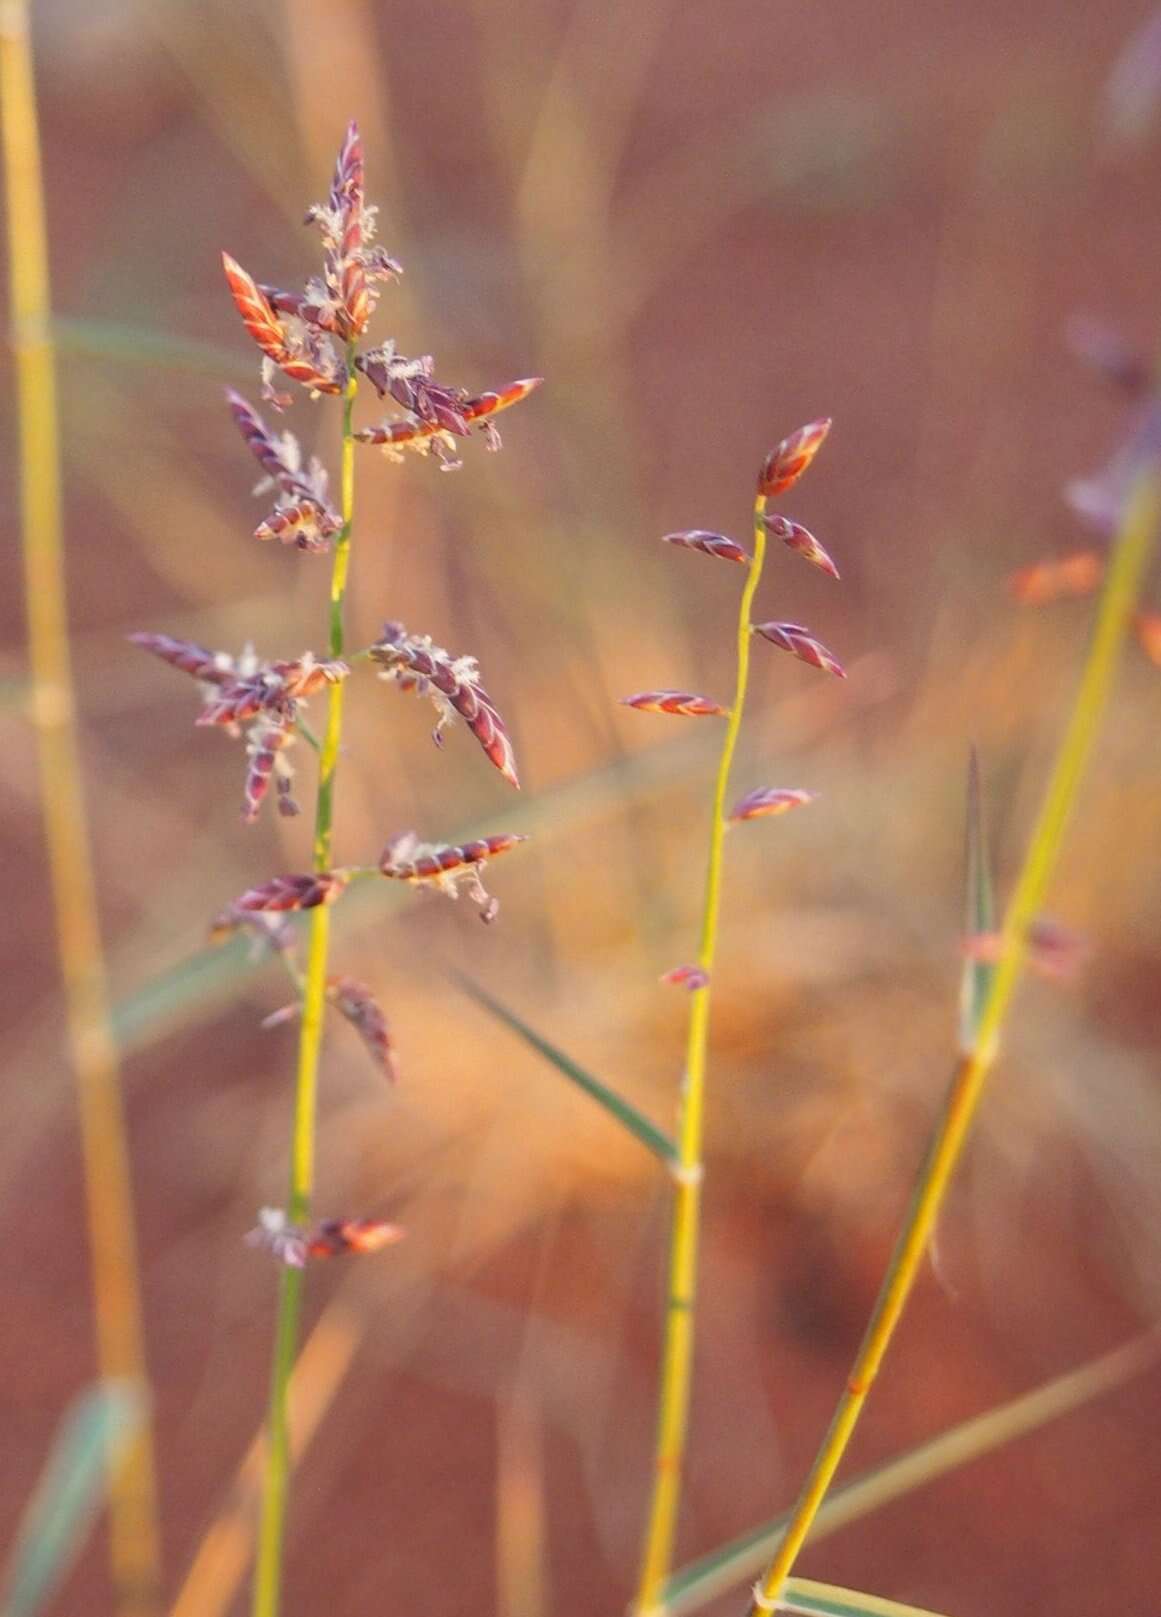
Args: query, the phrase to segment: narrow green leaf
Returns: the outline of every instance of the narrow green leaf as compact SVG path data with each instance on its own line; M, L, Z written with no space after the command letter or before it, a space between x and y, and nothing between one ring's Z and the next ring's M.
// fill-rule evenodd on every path
M131 364L168 367L194 371L221 377L248 374L253 370L239 357L242 352L193 339L184 339L165 332L157 332L129 324L99 319L58 317L52 321L52 333L60 352L112 359Z
M973 744L970 752L967 791L965 876L966 882L964 934L965 946L970 950L973 944L995 934L995 911L991 864L983 813L978 752ZM966 1054L975 1048L982 1009L987 999L995 969L995 964L972 956L969 951L964 963L961 985L960 1014L960 1048Z
M986 1412L965 1421L834 1490L821 1507L809 1540L812 1546L852 1522L950 1472L1078 1408L1145 1371L1161 1358L1161 1328L1154 1328L1119 1347ZM784 1513L677 1570L666 1584L663 1604L669 1617L698 1609L760 1571L770 1560L788 1523L790 1513Z
M110 1467L140 1426L144 1410L143 1398L135 1386L127 1382L105 1382L82 1393L65 1414L38 1484L24 1512L7 1569L1 1617L31 1617L47 1602L83 1543L105 1489Z
M884 1598L792 1576L787 1581L783 1595L779 1601L779 1610L790 1613L820 1614L824 1617L941 1617L936 1613Z
M538 1033L471 979L459 973L454 973L454 979L466 994L510 1029L567 1078L600 1104L626 1129L666 1164L675 1165L679 1159L676 1145L633 1105L583 1068Z

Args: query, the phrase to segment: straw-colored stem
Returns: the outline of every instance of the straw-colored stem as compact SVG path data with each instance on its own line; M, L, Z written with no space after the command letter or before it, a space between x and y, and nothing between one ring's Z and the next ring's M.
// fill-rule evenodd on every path
M751 608L764 563L766 533L761 521L764 503L760 498L755 507L754 550L740 604L737 631L736 684L715 782L698 961L710 981L692 992L678 1130L679 1165L674 1169L675 1193L668 1263L668 1286L651 1499L634 1610L642 1617L660 1604L663 1587L672 1567L687 1438L694 1345L701 1202L703 1123L712 978L717 943L729 780L740 729L748 685L751 636Z
M784 1535L749 1607L750 1617L774 1608L843 1456L909 1296L981 1098L984 1084L996 1057L1000 1032L1027 954L1029 928L1040 911L1058 857L1066 826L1112 685L1117 661L1155 538L1161 502L1157 478L1150 472L1134 488L1112 559L1078 693L1003 926L1002 953L984 1003L974 1047L959 1060L864 1338L827 1432L802 1489Z
M298 1337L304 1279L302 1269L286 1265L281 1274L269 1404L266 1463L253 1592L253 1617L278 1617L291 1462L288 1396ZM330 925L330 907L321 904L311 911L299 1041L292 1141L288 1215L293 1224L309 1220L313 1193L319 1063L325 1014ZM352 419L357 376L348 353L348 384L344 395L341 471L341 529L334 551L330 596L330 656L340 658L344 647L344 616L354 504L354 441ZM324 872L331 864L335 776L341 746L344 687L342 681L329 686L327 721L321 745L313 849L313 869Z
M71 1060L77 1084L100 1375L147 1387L131 1180L116 1042L112 1033L87 825L69 644L60 490L60 448L40 146L27 3L7 0L0 12L0 100L7 209L11 332L19 418L22 531L32 717L37 737L40 795ZM151 1428L148 1419L109 1479L111 1564L118 1611L125 1617L146 1617L158 1608L160 1559Z

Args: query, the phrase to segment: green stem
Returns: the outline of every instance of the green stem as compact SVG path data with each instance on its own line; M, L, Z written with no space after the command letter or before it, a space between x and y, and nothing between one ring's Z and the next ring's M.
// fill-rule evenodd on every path
M675 1195L668 1264L668 1285L652 1491L635 1604L639 1617L661 1606L665 1581L671 1571L687 1438L693 1359L701 1203L702 1153L711 981L692 992L685 1069L678 1121L679 1162L674 1169ZM766 532L760 520L765 503L760 498L755 507L754 552L740 604L737 631L737 666L735 695L728 719L714 790L698 964L711 980L716 953L729 780L741 725L749 675L752 603L761 575L765 553Z
M1065 831L1111 690L1118 658L1156 538L1161 500L1157 476L1151 471L1140 478L1129 499L1108 575L1076 700L1004 922L1003 949L983 1005L972 1048L959 1060L867 1328L825 1437L808 1474L775 1555L754 1591L748 1617L774 1610L840 1464L906 1304L978 1108L985 1082L997 1055L1000 1034L1027 955L1029 929L1040 911L1062 845Z
M252 1617L278 1617L291 1461L288 1394L298 1340L304 1277L302 1269L286 1265L281 1274L270 1392L263 1498L256 1554ZM314 1179L318 1077L326 1003L330 908L322 904L311 911L295 1093L288 1214L291 1223L302 1224L310 1218ZM352 352L348 352L348 383L344 394L341 473L341 528L334 550L330 595L329 655L340 658L344 648L344 617L354 504L354 469L353 404L357 388ZM321 872L331 865L335 778L342 736L344 681L329 686L327 720L320 750L312 867Z

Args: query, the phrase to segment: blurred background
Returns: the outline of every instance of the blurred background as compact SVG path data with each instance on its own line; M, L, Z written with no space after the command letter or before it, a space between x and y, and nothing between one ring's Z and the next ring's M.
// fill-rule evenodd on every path
M279 658L323 649L327 562L252 541L254 467L223 408L223 384L257 397L257 363L219 274L223 247L262 280L297 287L318 261L301 213L325 194L345 121L359 119L384 243L407 273L383 298L373 331L473 391L539 373L544 389L501 421L502 454L471 441L459 472L361 450L350 637L365 645L388 617L476 657L513 735L525 790L516 798L460 725L433 749L429 709L368 678L352 683L337 830L340 860L371 860L389 834L412 827L437 841L508 829L533 839L489 872L504 914L486 931L470 907L363 889L336 913L336 966L372 983L391 1017L402 1081L388 1091L345 1026L327 1036L318 1212L394 1218L408 1237L385 1255L312 1269L309 1308L340 1340L334 1392L296 1486L286 1612L494 1611L504 1617L620 1611L631 1591L652 1435L668 1195L652 1159L456 988L462 970L670 1127L688 1004L657 976L694 953L717 726L626 711L615 698L651 686L729 695L738 574L657 543L672 528L714 527L745 540L754 471L773 441L818 414L836 419L826 451L785 508L819 535L844 574L839 585L778 549L763 580L759 615L807 623L849 668L843 684L761 646L735 783L816 790L810 811L732 837L714 1013L702 1316L682 1557L700 1554L790 1503L864 1324L955 1047L967 748L979 744L1001 894L1017 865L1084 649L1088 605L1020 606L1006 585L1013 570L1093 543L1061 490L1104 464L1125 432L1126 403L1067 350L1070 318L1106 319L1148 353L1161 309L1160 142L1146 121L1148 75L1113 71L1151 11L1143 0L842 3L484 0L433 8L382 0L115 0L97 9L46 0L35 14L65 422L70 589L93 835L126 1074L170 1594L223 1501L264 1408L275 1273L242 1239L260 1205L283 1200L295 1030L258 1025L287 995L277 968L204 949L209 918L247 885L309 862L306 819L241 824L238 744L194 727L194 686L125 643L140 628ZM859 1431L850 1469L863 1469L1128 1337L1161 1309L1161 867L1158 860L1160 671L1131 646L1053 896L1053 912L1089 949L1074 983L1027 982L939 1246ZM1090 1617L1156 1607L1159 1372L842 1532L804 1556L802 1571L958 1615ZM94 1371L74 1091L63 1044L30 726L14 694L24 667L15 501L7 500L2 622L5 902L0 1280L5 1358L0 1543L10 1535L66 1402ZM112 1603L99 1545L84 1557L54 1609L102 1616ZM284 423L334 465L338 410L299 396ZM0 479L14 486L15 421L4 389Z

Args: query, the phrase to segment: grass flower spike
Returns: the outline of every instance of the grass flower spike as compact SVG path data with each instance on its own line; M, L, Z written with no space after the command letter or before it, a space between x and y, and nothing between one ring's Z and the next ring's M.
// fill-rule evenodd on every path
M664 1588L671 1569L681 1496L692 1380L701 1206L702 1145L707 1073L710 1001L719 926L725 834L729 821L783 813L812 799L807 791L764 788L747 794L726 817L731 774L748 688L751 647L755 633L818 668L842 675L838 661L800 625L779 623L752 624L752 607L764 565L767 537L772 535L837 577L837 570L817 541L795 522L766 513L767 499L792 487L809 466L828 433L830 420L819 420L788 436L766 458L759 473L753 515L753 555L727 536L696 529L665 536L668 543L743 565L747 569L737 617L735 695L730 707L685 692L649 691L624 699L627 705L646 711L723 717L727 721L713 794L701 929L696 960L665 972L661 982L687 987L690 1005L685 1063L677 1125L678 1159L672 1170L674 1203L668 1263L667 1298L652 1487L642 1546L635 1610L641 1617L664 1609Z
M263 1211L256 1238L282 1261L253 1595L253 1617L278 1617L290 1471L289 1392L303 1298L303 1269L309 1259L376 1251L399 1238L395 1226L367 1218L313 1221L317 1110L325 1019L331 1009L356 1030L382 1076L395 1080L396 1062L387 1016L365 983L330 966L330 912L356 875L375 876L371 865L337 865L332 853L336 782L343 747L344 692L357 661L346 657L345 611L351 564L357 443L379 443L392 455L402 443L425 449L445 468L457 464L454 443L479 428L493 449L500 443L490 418L531 394L536 378L481 394L434 381L432 358L403 360L392 341L360 348L382 290L402 269L375 241L375 209L366 204L363 149L353 122L340 145L328 198L305 215L322 240L322 269L295 292L258 281L227 253L222 258L229 290L246 329L261 353L262 397L281 410L295 397L275 386L280 372L313 400L341 400L341 453L337 503L323 462L306 458L292 433L274 433L243 394L228 389L227 404L238 432L262 474L255 493L273 500L253 535L306 555L331 555L326 647L287 659L264 660L248 648L236 656L155 632L131 636L139 648L198 681L202 701L195 725L244 742L243 820L252 824L273 789L280 814L298 815L291 752L301 738L318 754L310 868L260 881L220 910L210 932L219 943L241 931L282 962L299 995L268 1023L297 1022L298 1047L287 1209ZM462 718L492 764L514 787L519 785L512 742L471 657L456 657L393 624L365 658L403 689L430 696L437 708L436 740L453 716ZM524 839L493 836L456 845L397 838L378 867L384 877L437 888L452 898L465 889L490 921L499 907L480 881L486 862ZM402 415L382 428L355 428L354 409L361 377L401 407ZM303 706L314 697L327 704L321 738L306 725ZM295 917L302 913L305 947L301 963Z
M371 657L382 666L381 677L397 684L403 690L431 698L439 715L433 739L442 746L442 730L458 713L476 738L487 757L512 786L519 788L514 751L500 714L481 684L476 659L469 656L453 657L425 636L409 635L400 623L386 624L382 638L371 649Z

